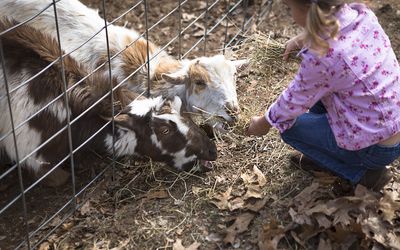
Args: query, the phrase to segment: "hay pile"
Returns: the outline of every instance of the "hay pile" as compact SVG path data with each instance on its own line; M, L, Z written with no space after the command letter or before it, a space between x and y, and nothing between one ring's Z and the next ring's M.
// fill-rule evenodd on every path
M252 116L263 113L268 106L277 98L282 91L290 82L298 68L299 60L296 56L297 52L292 52L288 61L284 61L282 56L285 50L285 44L271 38L271 36L258 32L246 38L245 42L235 52L236 57L241 58L246 58L250 59L250 64L246 71L242 72L239 80L238 89L239 102L242 108L242 117L239 123L239 128L244 128Z

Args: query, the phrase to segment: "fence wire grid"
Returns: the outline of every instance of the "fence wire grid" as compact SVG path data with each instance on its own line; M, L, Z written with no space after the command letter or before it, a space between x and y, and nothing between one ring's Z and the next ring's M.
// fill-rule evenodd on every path
M5 90L5 94L0 93L0 101L6 100L12 128L10 131L0 131L0 143L12 137L17 161L9 162L5 153L0 148L0 249L35 249L68 219L91 195L84 195L92 185L103 178L105 173L117 171L115 149L110 160L88 180L83 182L77 180L78 171L75 154L105 128L111 125L114 129L114 119L107 122L79 146L73 146L71 126L104 99L111 97L112 104L114 91L139 71L143 67L147 67L148 80L150 75L150 63L160 52L149 58L149 46L147 46L147 61L123 80L114 85L112 83L112 74L110 62L137 41L133 41L128 47L114 54L110 53L108 26L118 25L133 29L140 33L140 38L144 38L160 47L160 51L165 51L178 59L194 56L211 55L225 53L226 49L234 47L240 43L253 25L261 21L270 8L273 0L206 0L202 1L184 0L157 1L153 0L129 1L123 5L126 9L116 15L112 13L117 1L96 0L90 2L104 20L104 26L83 43L64 55L59 29L57 5L61 0L50 0L45 8L26 20L0 33L0 56L4 82L0 83ZM49 9L54 12L60 55L57 59L42 69L37 74L21 82L12 89L9 83L6 72L7 64L3 42L3 36L14 29L26 25ZM67 109L67 124L31 152L21 156L17 147L17 134L20 129L44 110L58 101L63 101L66 107L69 107L67 94L76 86L101 69L109 71L110 91L77 117L73 118ZM11 95L21 88L28 85L56 63L60 63L62 68L63 92L20 124L15 124L13 117L19 115L12 112ZM65 57L82 48L102 32L106 32L107 59L85 77L69 87L65 75L64 62ZM67 133L69 153L40 178L31 180L23 167L28 158L35 154L62 133ZM70 179L63 187L54 189L40 185L47 176L63 164L69 165ZM162 13L152 13L152 8L164 9L167 2L172 7ZM201 8L193 9L193 2L201 2ZM136 23L128 22L128 18L141 20ZM149 81L147 91L149 95L151 86ZM116 115L114 108L111 104L112 114Z

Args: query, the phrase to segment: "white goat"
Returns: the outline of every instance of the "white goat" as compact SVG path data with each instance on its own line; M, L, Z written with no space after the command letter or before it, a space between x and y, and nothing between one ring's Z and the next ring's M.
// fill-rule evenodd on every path
M244 65L248 61L244 60L231 61L226 59L222 54L210 57L202 57L191 60L175 60L164 51L160 52L158 47L149 42L150 58L159 53L150 63L150 76L152 83L152 95L156 96L161 94L169 96L180 96L189 112L201 114L205 118L216 117L220 119L208 119L213 127L222 128L221 118L230 124L238 120L239 108L235 83L236 79L235 75L238 68ZM104 28L104 21L96 11L87 7L77 0L62 0L56 3L62 49L68 53L72 51L88 40L96 33L100 32L92 40L71 54L73 58L87 66L89 70L93 70L107 60L106 41L106 34ZM108 28L111 54L114 55L123 50L121 54L113 59L111 63L113 76L120 82L134 72L142 65L146 63L147 57L147 41L139 36L138 32L122 27L111 25ZM20 23L37 14L50 4L53 0L0 0L0 16L11 17ZM30 25L55 38L57 34L53 7L51 7L29 22ZM140 93L147 89L147 67L142 67L137 74L130 78L128 82L128 88Z

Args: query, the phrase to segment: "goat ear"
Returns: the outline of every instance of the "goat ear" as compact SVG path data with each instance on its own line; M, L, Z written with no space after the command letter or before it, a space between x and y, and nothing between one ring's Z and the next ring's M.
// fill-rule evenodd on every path
M250 61L251 60L245 59L241 60L236 60L232 61L233 65L236 67L237 71L240 71L244 69L249 65Z
M165 100L161 108L159 109L161 110L158 110L157 114L168 114L172 113L172 105L171 100L167 99L168 100Z
M172 105L172 109L178 112L179 113L181 113L182 103L181 97L180 99L178 96L175 96L173 102L171 103Z
M161 74L161 77L166 81L175 84L183 84L185 80L186 80L188 76L186 71L182 69L176 72L170 73L165 73Z

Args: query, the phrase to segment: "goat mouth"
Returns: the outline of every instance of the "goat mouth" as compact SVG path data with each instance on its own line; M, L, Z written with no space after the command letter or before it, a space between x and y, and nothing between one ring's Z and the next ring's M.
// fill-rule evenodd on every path
M213 163L211 161L205 160L198 160L198 164L200 169L200 171L204 172L208 172L214 169Z

